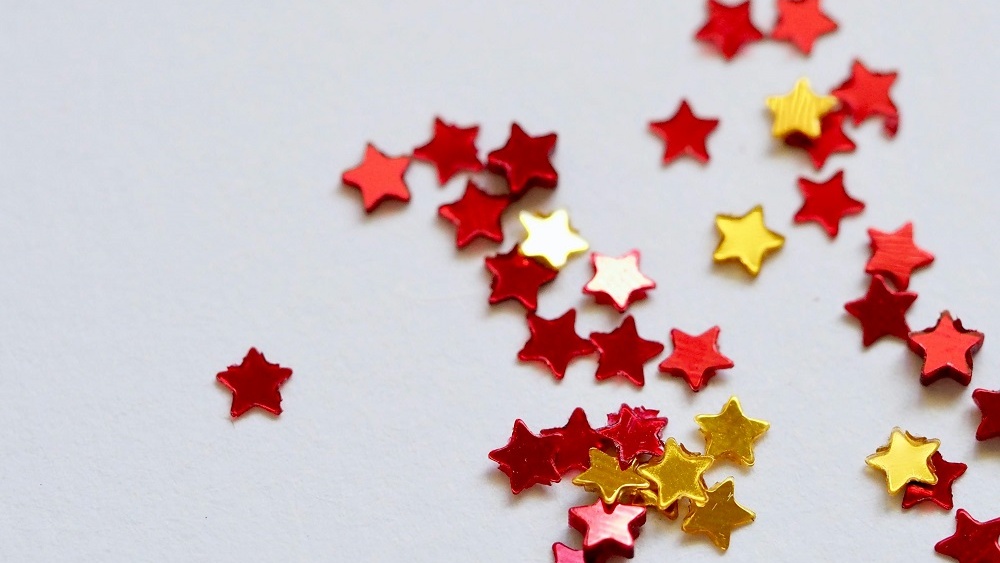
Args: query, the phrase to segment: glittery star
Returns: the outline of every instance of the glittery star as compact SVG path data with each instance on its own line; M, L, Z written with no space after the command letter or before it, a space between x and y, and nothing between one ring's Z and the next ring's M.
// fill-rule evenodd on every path
M619 504L607 506L600 499L590 505L574 507L569 510L569 525L584 534L583 549L587 561L602 561L613 556L632 558L634 554L634 541L646 519L646 508Z
M370 213L385 200L392 199L408 202L410 198L410 193L403 179L404 174L410 163L410 158L405 156L393 158L388 157L375 148L372 144L368 144L362 161L360 165L343 173L342 180L344 184L358 189L361 193L365 210Z
M935 546L935 551L941 554L955 559L962 563L1000 563L1000 517L986 522L980 522L975 519L964 509L959 509L956 514L956 530L954 534L938 542Z
M657 489L657 506L661 509L665 509L676 501L685 497L696 503L705 503L708 499L704 486L703 473L713 464L713 457L695 454L688 451L673 438L668 438L664 446L662 457L653 459L637 468L638 473L649 480Z
M590 449L595 448L604 448L610 446L610 441L592 428L583 409L578 407L572 413L564 427L545 429L539 433L543 436L558 436L559 444L555 458L555 465L558 471L562 474L575 469L584 470L591 466Z
M882 274L891 280L898 289L907 289L913 270L927 266L934 261L934 256L915 245L913 238L913 223L908 222L895 232L888 233L879 231L875 229L869 229L868 233L871 240L870 244L873 254L866 266L865 271L871 274Z
M617 459L596 448L589 450L589 467L582 473L573 479L573 484L580 486L588 491L597 493L603 502L610 504L618 502L621 497L633 494L637 491L649 488L650 484L646 479L637 474L633 463L624 469L620 467Z
M764 36L753 24L750 18L750 0L734 6L728 6L715 0L708 0L708 20L702 28L696 33L696 39L714 45L727 60L731 59L747 44L761 40Z
M911 333L909 337L910 348L924 360L921 370L921 384L928 385L945 377L953 379L966 387L971 381L973 365L973 355L978 352L984 342L984 336L981 332L965 329L960 320L952 318L948 311L943 311L940 316L936 325L923 331Z
M505 254L499 254L485 259L485 266L492 276L489 304L494 304L511 299L518 301L529 311L535 311L537 307L537 300L540 287L554 280L559 272L532 258L522 255L519 248L515 247Z
M729 548L731 532L737 527L752 523L755 519L755 513L737 503L734 497L734 482L732 478L728 478L706 492L707 500L703 503L690 503L688 514L683 521L681 527L683 531L690 534L699 533L707 535L716 546L724 552Z
M670 355L658 365L660 371L685 380L693 391L698 391L716 374L716 370L732 368L734 364L731 360L719 352L717 342L720 331L719 326L714 326L698 336L693 336L677 329L672 329L670 334L674 349Z
M624 312L633 301L643 299L647 291L656 287L656 283L640 272L639 267L640 253L636 250L632 250L624 255L616 258L592 252L591 259L594 274L590 281L583 287L583 292L594 296L599 303L608 303L612 305L620 312Z
M524 346L518 353L518 358L522 361L537 361L547 366L556 379L562 379L570 361L576 357L592 354L596 349L590 341L579 336L575 331L576 309L570 309L560 317L555 319L545 319L528 312L527 321L531 336Z
M240 365L231 365L224 371L217 374L217 381L232 391L233 396L231 406L231 418L238 418L254 407L258 407L278 416L282 411L280 404L282 399L279 388L292 374L292 370L267 361L262 353L255 348L250 348Z
M551 133L537 137L530 137L517 123L513 123L508 141L505 146L489 153L487 163L489 170L506 178L512 195L517 196L533 187L556 188L558 176L550 161L550 157L555 147L558 135Z
M555 542L552 547L554 559L554 563L585 563L584 552L580 550L573 549L559 542Z
M498 463L500 470L508 476L513 494L517 494L536 484L548 485L560 481L561 477L554 464L554 459L559 443L559 438L555 436L537 436L530 431L521 419L517 419L514 424L512 434L506 446L489 452L489 458Z
M790 146L805 150L809 155L815 169L821 169L829 157L835 153L847 153L854 152L856 145L843 131L843 122L846 115L841 109L827 114L821 120L821 133L819 137L812 139L800 133L792 133L785 138L785 143Z
M663 453L661 434L668 422L667 418L657 417L658 411L640 408L634 409L626 404L622 404L618 413L609 416L609 426L598 430L601 435L613 442L618 452L618 458L622 467L628 466L641 454L659 455Z
M798 180L799 187L804 199L803 205L794 216L795 223L816 222L826 231L830 238L835 238L839 231L839 223L845 216L859 214L865 207L864 203L854 199L847 193L843 183L843 171L841 170L824 182L813 182L804 178Z
M479 130L479 126L473 126L466 128L447 123L436 116L434 123L434 131L432 139L425 145L415 148L413 152L413 158L433 163L436 168L440 184L443 185L457 173L463 171L478 172L484 169L483 164L479 161L477 148L475 143Z
M992 391L984 389L976 389L972 394L973 400L981 412L981 421L977 429L976 438L980 441L1000 437L1000 390L996 391Z
M570 226L568 213L564 210L557 210L548 215L542 215L525 211L520 212L519 219L527 233L526 239L521 243L519 250L523 255L539 258L555 269L560 269L565 265L571 255L586 251L589 247L586 241Z
M890 335L908 341L910 330L905 317L905 313L917 298L917 293L890 290L881 276L876 275L872 278L866 295L860 299L845 304L845 310L850 314L858 319L862 326L863 346L869 346L884 336Z
M898 72L878 73L869 71L860 61L856 60L852 64L851 76L841 85L832 91L832 95L838 98L853 118L854 125L858 125L870 117L880 114L883 118L883 128L890 137L895 135L898 130L899 122L899 116L898 111L890 96L889 91L897 77Z
M803 54L810 54L814 43L820 36L833 32L838 28L837 23L821 11L820 0L778 0L777 6L778 16L775 26L771 33L771 37L776 40L792 42Z
M819 96L812 91L807 79L801 78L796 83L792 91L783 96L774 96L767 98L766 103L770 110L774 113L773 136L783 139L791 133L798 132L813 140L821 135L821 118L832 110L837 104L837 98L830 96Z
M618 375L640 387L644 385L644 364L656 357L663 351L664 346L658 342L642 339L637 332L634 319L630 314L619 326L609 333L592 332L590 338L596 347L599 355L596 378L601 381Z
M715 130L719 123L719 119L703 119L694 115L687 101L682 99L681 105L673 116L666 120L650 123L650 130L666 143L662 162L667 165L683 155L689 156L702 163L707 163L710 157L706 145L707 136Z
M470 180L462 197L456 201L439 207L439 215L456 226L456 244L458 248L463 248L478 237L498 242L503 240L501 217L510 202L506 196L497 196L488 194Z
M931 463L938 481L935 485L928 485L920 483L908 483L904 492L902 507L908 509L923 501L929 500L946 510L951 510L953 506L952 487L955 480L965 473L967 465L963 463L956 463L945 461L939 452L935 452L931 458Z
M904 432L895 427L887 444L878 448L875 453L866 458L867 465L882 471L886 475L887 490L892 494L896 494L905 487L908 482L914 481L932 485L937 483L937 478L930 463L930 458L937 450L940 444L940 440L913 437L909 432Z
M716 225L722 237L718 246L713 255L715 261L720 262L733 259L739 261L752 276L756 276L759 272L764 259L767 254L782 247L784 242L784 237L770 230L765 226L762 207L758 205L741 217L719 214L716 218Z
M717 459L727 459L751 467L754 463L753 443L769 429L769 423L765 421L746 417L742 410L739 400L735 396L730 398L720 413L716 415L697 415L695 420L706 440L706 454Z

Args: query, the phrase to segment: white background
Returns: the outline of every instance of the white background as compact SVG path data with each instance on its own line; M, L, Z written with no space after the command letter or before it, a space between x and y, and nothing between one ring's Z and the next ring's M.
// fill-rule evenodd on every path
M1000 3L828 1L841 28L805 59L784 43L759 43L728 64L692 39L705 16L702 2L469 3L449 2L75 2L5 3L0 24L0 494L0 559L7 561L550 561L553 541L580 542L566 523L567 509L593 498L567 481L514 497L486 453L504 444L516 417L534 429L561 425L574 407L583 405L596 425L622 402L659 408L671 419L666 432L698 448L693 415L716 412L731 394L739 395L748 414L772 422L750 471L723 465L710 479L735 475L737 498L759 515L755 524L735 531L726 561L934 561L933 544L953 531L954 514L928 507L904 512L863 460L898 426L941 440L944 457L970 465L955 487L956 504L981 519L1000 516L1000 443L977 444L971 390L947 382L921 388L916 358L895 340L862 350L859 328L841 307L864 292L868 226L890 231L913 219L918 243L938 256L910 285L921 295L908 317L915 329L927 327L944 307L987 335L972 387L1000 388L997 220L996 26ZM356 165L369 139L390 154L406 153L429 138L434 115L462 124L480 123L482 153L504 144L512 119L534 134L557 131L558 190L528 197L522 205L546 211L564 206L594 250L616 255L636 247L658 288L633 308L642 336L664 342L671 327L697 333L719 323L722 351L737 363L697 395L649 365L646 388L593 380L594 359L576 361L562 383L514 357L528 335L519 306L487 307L486 243L456 252L451 227L436 216L436 207L461 195L464 178L438 189L432 167L414 163L407 176L414 200L365 217L356 192L339 186L340 172ZM815 174L804 155L782 149L771 137L763 97L786 92L804 74L820 92L842 83L855 56L876 70L898 69L899 136L888 141L876 121L848 131L860 148ZM279 419L255 412L231 423L228 394L213 378L253 346L292 370ZM713 267L716 212L741 214L758 203L787 244L752 281L736 267ZM844 167L848 189L869 206L832 241L815 225L793 226L799 176L824 179ZM662 143L647 131L647 122L671 116L682 97L722 123L710 140L711 163L660 165ZM579 306L579 332L611 329L619 319L581 294L590 266L577 258L542 295L539 313L548 318ZM638 540L636 561L712 561L721 556L705 538L682 535L678 524L652 515ZM773 3L758 1L753 18L767 32L774 21ZM513 210L506 215L507 247L523 235Z

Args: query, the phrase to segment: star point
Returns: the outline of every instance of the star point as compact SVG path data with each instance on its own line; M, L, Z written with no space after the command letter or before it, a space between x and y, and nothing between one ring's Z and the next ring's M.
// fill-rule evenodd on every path
M624 312L632 302L645 298L647 291L656 287L656 282L645 276L639 269L640 254L637 250L633 250L617 258L604 255L596 252L591 254L591 263L594 271L594 275L583 288L584 293L594 296L599 303L607 303L613 306L620 312Z
M697 415L695 420L706 440L706 454L717 459L726 459L745 466L751 466L755 463L753 445L769 428L769 423L763 420L748 418L744 413L738 398L733 396L728 401L721 412L715 415Z
M878 448L875 453L866 458L866 464L885 473L888 493L896 494L912 481L935 486L938 479L934 472L930 459L940 446L940 440L915 437L895 427L887 444Z
M792 91L782 96L770 96L765 102L774 115L774 121L772 131L773 136L782 139L793 133L800 133L811 139L815 139L821 135L821 118L833 110L838 102L835 96L818 96L810 87L808 79L802 77L796 83Z
M571 227L568 214L565 210L561 209L555 211L548 215L542 215L525 211L520 212L519 219L527 233L525 240L519 245L519 251L524 255L541 259L548 265L557 270L562 268L567 262L570 256L586 251L589 247L588 243Z
M734 497L734 480L730 477L706 491L706 500L701 503L690 503L688 514L683 521L681 526L683 531L690 534L699 533L707 535L714 544L722 551L726 551L729 547L731 533L735 528L752 523L755 519L755 513L737 503Z
M753 277L758 275L765 257L770 253L781 248L784 243L784 236L769 230L765 225L762 207L758 205L741 217L719 214L716 218L716 226L721 235L721 240L713 255L714 261L738 260Z
M685 497L696 503L705 503L708 499L705 489L703 474L714 463L711 456L690 453L673 438L668 438L664 445L662 457L637 466L637 472L655 486L657 493L657 507L665 511L672 503Z

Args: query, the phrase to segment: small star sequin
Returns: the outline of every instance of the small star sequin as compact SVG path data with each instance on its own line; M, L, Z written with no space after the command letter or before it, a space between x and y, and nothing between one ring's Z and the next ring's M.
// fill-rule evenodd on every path
M587 561L602 561L613 556L632 558L634 554L634 541L646 519L646 508L620 504L608 506L598 499L594 504L571 508L569 512L569 525L584 534L583 549Z
M282 411L279 387L292 376L292 370L270 362L255 348L250 348L240 364L230 366L224 371L217 374L217 381L232 391L231 418L238 418L254 407L258 407L278 416Z
M878 115L883 116L883 128L890 137L897 133L899 124L899 117L898 110L891 98L889 92L899 74L895 72L881 73L869 71L861 61L855 60L852 65L851 76L840 86L833 90L832 95L837 97L852 117L854 124L858 125L870 117Z
M548 485L560 481L561 477L554 464L554 460L560 440L557 436L538 436L532 433L521 419L517 419L514 424L512 434L506 446L489 452L489 458L499 464L499 470L506 474L510 481L511 491L515 495L536 484Z
M619 312L624 312L632 302L645 298L646 291L656 287L656 283L644 275L639 269L640 253L636 250L632 250L624 255L616 258L597 253L592 253L591 258L594 275L583 288L583 292L594 296L598 303L612 304Z
M555 459L555 466L561 475L575 469L584 470L592 465L590 452L592 448L605 448L611 445L611 441L592 428L583 409L578 407L572 413L564 427L545 429L540 432L540 436L556 436L560 439Z
M875 453L866 458L866 464L885 473L888 493L896 494L912 481L933 485L938 482L929 458L938 450L940 440L915 437L895 427L887 444L878 448Z
M943 311L935 326L919 332L912 332L909 337L910 348L923 359L920 378L922 384L928 385L942 378L950 378L963 385L967 386L971 382L973 365L973 355L978 352L984 341L984 336L981 332L965 329L960 320L952 318L948 311Z
M672 353L658 366L660 371L685 380L693 391L700 391L715 374L717 370L733 368L734 364L729 358L721 354L718 349L718 337L721 330L717 325L697 336L693 336L677 329L672 329L670 334L673 347Z
M573 549L557 541L552 547L554 560L555 563L585 563L584 552L581 550Z
M766 103L775 116L772 131L773 136L782 139L793 133L800 133L811 139L815 139L821 135L821 118L835 108L838 99L833 96L819 96L812 91L807 79L801 78L796 83L792 91L782 96L774 96L767 98Z
M588 243L582 238L577 233L570 225L568 213L564 210L557 210L548 215L544 215L523 211L519 215L519 219L527 233L526 239L521 243L519 250L523 255L539 258L553 268L560 269L566 264L570 256L586 251L589 247Z
M559 272L532 258L522 255L517 246L505 254L499 254L485 259L485 266L492 276L489 304L494 304L511 299L521 303L527 310L532 312L537 309L538 294L540 287L554 280Z
M977 440L982 441L1000 437L1000 390L994 391L983 389L976 389L972 394L973 400L981 412L981 421L977 429L976 436Z
M777 5L778 17L774 28L770 34L773 39L793 43L803 54L810 54L814 43L820 36L831 33L838 28L837 23L824 13L821 9L819 0L778 0Z
M736 396L730 398L721 412L715 415L697 415L695 420L706 440L706 454L717 459L726 459L749 467L754 464L753 444L769 429L769 423L765 421L746 417Z
M850 153L855 151L857 145L843 132L843 123L846 115L841 109L827 114L821 120L821 132L819 137L812 139L800 133L792 133L785 138L785 143L790 146L804 150L808 153L815 169L820 170L831 156L836 153Z
M668 438L663 447L663 453L660 458L656 458L638 466L637 472L648 480L655 486L657 493L657 507L663 510L682 498L687 498L696 503L705 503L708 499L705 489L703 474L713 463L713 457L689 452L673 438Z
M650 123L650 130L664 141L665 147L662 162L668 164L684 155L691 157L702 163L708 162L710 158L706 145L707 137L718 127L719 119L705 119L697 117L692 111L687 101L682 99L681 105L673 116L666 120Z
M404 174L409 166L410 158L405 156L392 158L385 155L372 145L368 144L361 164L354 168L343 172L342 181L345 185L358 189L361 193L365 210L370 213L383 202L390 199L408 202L410 198L410 193L403 179Z
M752 523L755 519L755 513L737 503L734 497L734 480L729 478L706 491L707 500L702 503L690 503L688 514L683 521L681 527L683 531L690 534L699 533L707 535L720 550L725 551L729 548L731 534L734 528Z
M529 136L516 122L511 125L511 133L505 146L489 153L487 161L487 169L504 177L507 181L512 195L519 196L532 187L555 188L558 181L558 175L551 163L550 157L555 148L558 135L551 133L536 137Z
M941 554L955 559L961 563L1000 563L1000 517L986 522L979 522L963 509L959 509L956 514L956 529L954 534L938 542L935 546L935 551Z
M696 40L712 44L727 60L731 60L745 45L761 40L764 36L753 24L750 17L750 0L733 6L726 5L715 0L707 0L708 20L705 24L696 34Z
M912 482L907 484L904 493L902 508L908 509L923 501L929 500L946 510L951 510L953 506L952 487L955 480L965 473L967 465L963 463L945 461L939 452L935 452L931 458L931 464L938 479L936 485L930 485Z
M634 319L630 314L619 326L609 333L593 332L589 337L597 348L599 356L596 377L599 381L619 376L640 387L644 385L644 364L658 356L665 347L658 342L642 339L637 332Z
M858 319L862 326L863 346L869 346L884 336L893 336L908 341L910 330L904 315L917 297L916 293L890 290L881 276L876 275L872 278L866 295L860 299L845 304L845 310L851 315Z
M590 340L579 337L575 330L576 310L570 309L560 317L553 319L544 319L532 313L527 314L527 322L531 336L524 346L518 353L518 358L522 361L534 361L544 363L557 379L562 379L571 360L594 353L596 349Z
M628 466L641 454L658 455L663 454L661 434L668 422L666 418L658 417L658 411L646 409L639 407L635 409L627 405L622 404L618 413L608 414L608 426L598 430L601 435L613 442L618 452L618 458L622 467Z
M826 231L830 238L835 238L839 231L840 222L845 216L858 214L862 212L865 207L864 203L855 199L848 195L843 183L843 171L841 170L824 182L814 182L801 177L797 182L804 199L803 205L794 216L795 223L816 222Z
M741 217L717 214L716 226L721 235L721 240L713 255L714 261L738 260L752 276L757 276L766 255L782 247L784 243L784 237L770 230L765 226L762 207L758 205Z
M485 168L478 158L478 150L475 143L479 130L479 126L472 126L464 128L448 123L436 117L434 123L434 131L432 139L426 144L414 149L413 158L433 163L437 171L439 182L442 186L456 174L463 171L470 172L479 172Z
M484 238L496 242L501 242L503 238L501 216L511 201L505 196L497 196L488 194L470 180L462 197L456 201L439 207L439 215L456 226L456 244L459 249L466 246L478 237Z
M631 496L640 490L649 489L650 483L636 472L634 462L622 470L617 459L594 447L589 453L589 467L582 473L572 480L574 484L582 487L588 491L597 493L603 502L609 505L618 501L622 498Z
M934 259L933 255L916 246L913 240L913 224L909 222L896 231L889 233L869 228L870 245L873 253L864 270L870 274L880 274L885 276L894 283L897 288L904 290L908 287L910 278L914 270L931 264Z

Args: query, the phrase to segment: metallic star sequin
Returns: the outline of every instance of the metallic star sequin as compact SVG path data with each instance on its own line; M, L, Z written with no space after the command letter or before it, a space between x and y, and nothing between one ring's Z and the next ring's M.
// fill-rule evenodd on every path
M342 182L346 185L356 188L361 192L364 208L367 213L372 213L382 202L393 199L408 203L410 194L403 177L410 163L410 158L406 156L396 157L388 157L372 145L368 143L362 162L358 166L344 172L342 176Z
M725 459L751 467L754 463L753 445L769 428L769 423L763 420L749 418L745 416L738 398L734 396L730 398L721 412L715 415L697 415L695 420L706 440L706 454L717 459Z
M923 359L920 376L921 383L926 386L942 378L950 378L967 387L971 381L973 365L973 355L978 352L984 341L983 333L973 330L965 329L960 319L952 319L950 312L943 311L935 326L919 332L912 332L909 337L910 348Z
M625 469L621 469L617 458L607 454L596 448L592 448L589 453L590 457L590 465L585 471L573 479L573 483L599 495L602 501L608 504L618 502L621 497L628 497L643 489L647 489L651 486L648 480L636 473L635 463L628 465Z
M835 96L819 96L812 91L807 79L801 78L796 83L792 91L782 96L774 96L767 98L766 103L774 115L772 133L775 137L783 139L790 134L796 132L801 133L811 139L819 137L821 133L821 118L835 108L838 102Z
M713 255L714 261L738 260L751 275L755 276L759 273L764 259L767 254L781 248L784 243L784 237L768 229L764 224L764 217L762 207L758 205L741 217L717 214L716 225L721 235L721 240Z
M255 406L275 415L280 415L282 411L280 404L282 400L279 388L292 376L292 370L269 362L255 347L250 349L240 364L230 366L224 371L217 374L217 381L232 391L231 418L238 418Z
M527 233L526 239L519 245L519 250L524 256L537 257L555 269L560 269L566 264L570 256L586 251L590 246L570 225L568 213L564 210L557 210L548 215L542 215L526 211L521 211L519 219Z
M908 431L907 433L895 427L887 444L878 448L875 453L866 458L866 464L885 473L888 493L896 494L912 481L933 485L937 483L937 477L930 462L930 458L940 446L940 440L912 436Z
M703 502L690 504L689 512L683 521L681 526L682 530L690 534L699 533L707 535L716 546L723 551L728 550L731 534L734 528L752 523L755 519L755 513L737 503L734 497L734 480L729 478L706 491L707 499Z
M604 255L596 252L591 255L591 261L594 272L593 278L583 287L583 292L594 296L599 303L607 303L613 306L620 312L624 312L632 302L645 298L646 291L656 287L656 283L651 279L645 276L639 269L640 254L637 250L633 250L617 258Z
M637 470L639 474L648 479L655 487L657 494L656 504L662 511L681 498L689 498L692 502L703 503L708 500L704 486L703 473L714 463L711 456L695 454L688 451L673 438L668 438L664 445L664 452L661 456L639 466Z

